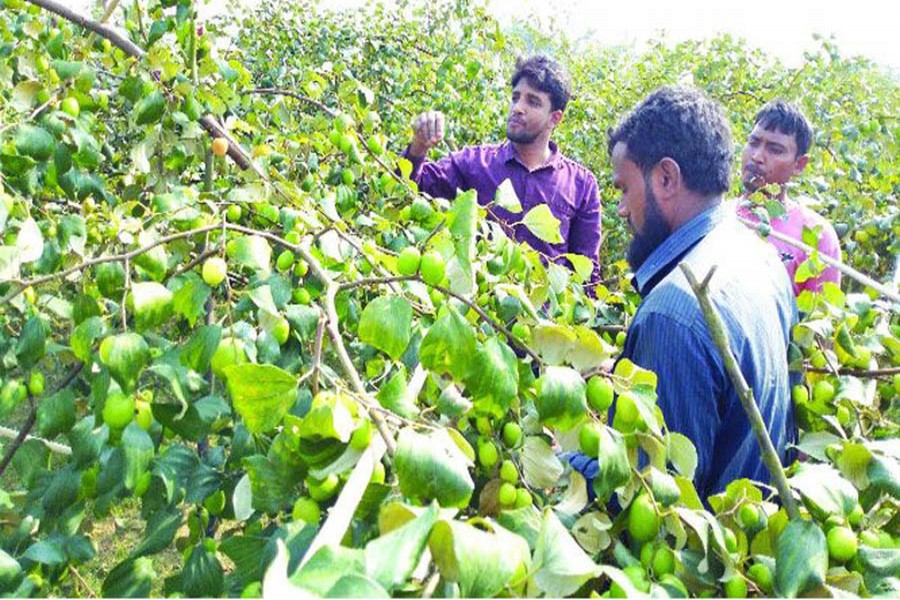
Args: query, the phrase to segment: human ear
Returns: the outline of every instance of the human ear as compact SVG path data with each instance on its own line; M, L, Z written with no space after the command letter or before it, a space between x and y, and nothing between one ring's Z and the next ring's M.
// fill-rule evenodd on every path
M666 198L673 196L681 185L682 181L682 176L680 171L680 167L676 161L668 157L663 157L654 168L654 182L657 189L654 191L658 197Z
M809 160L809 154L804 154L799 157L795 160L794 171L794 175L801 173L807 165Z

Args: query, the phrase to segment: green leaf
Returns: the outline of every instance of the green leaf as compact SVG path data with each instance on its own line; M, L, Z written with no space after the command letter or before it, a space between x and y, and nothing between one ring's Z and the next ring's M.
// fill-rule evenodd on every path
M347 403L344 396L335 394L321 394L314 397L310 410L304 418L297 429L297 435L301 437L314 438L326 438L335 439L343 443L348 443L355 427L354 415Z
M297 380L292 374L272 365L243 364L230 366L224 369L227 376L227 385L234 407L251 433L264 433L275 428L296 401Z
M324 595L325 598L389 598L390 596L387 591L382 586L372 579L364 575L356 573L350 573L340 578Z
M433 527L429 541L429 547L443 579L459 583L460 597L481 598L494 597L503 590L517 572L526 573L530 564L530 552L527 542L522 538L496 525L493 532L484 531L469 524L455 521L438 521Z
M222 328L218 325L200 326L196 329L180 355L180 362L187 367L199 373L206 373L210 367L210 362L221 340Z
M828 551L825 535L816 523L802 520L794 520L789 523L779 537L776 546L776 560L775 583L777 595L790 598L796 597L804 591L814 589L825 582L825 577L828 566Z
M401 357L409 343L411 330L412 314L412 308L408 301L399 296L382 296L369 303L364 309L360 318L358 334L361 341L387 353L395 361Z
M38 430L41 436L50 439L67 432L74 426L76 420L75 401L75 393L68 388L58 392L48 398L42 398L38 407L37 418Z
M594 263L590 258L579 254L571 253L567 253L562 255L570 261L579 282L590 282L593 273Z
M206 303L212 292L210 288L198 278L192 277L185 282L173 295L173 308L175 313L184 317L192 328L198 319L206 314Z
M531 487L541 489L555 487L564 471L564 466L546 440L537 436L527 436L524 443L523 458L523 476L526 483Z
M473 189L457 196L447 214L449 232L454 243L454 255L462 272L465 285L454 285L454 291L461 293L470 293L474 285L474 274L472 268L472 262L475 258L476 242L476 230L478 214L477 192Z
M153 554L163 551L171 545L185 518L180 508L172 506L166 506L151 514L147 520L144 536L140 543L132 552L130 556L132 558Z
M102 586L103 597L134 598L144 598L150 596L153 582L157 576L153 568L151 559L144 557L134 559L127 559L113 568L104 580Z
M477 344L474 330L470 324L452 308L448 308L447 312L436 321L428 330L419 348L419 358L423 367L439 374L450 373L455 379L463 381L470 373L477 350Z
M696 449L694 445L688 437L676 432L668 432L666 436L666 451L669 459L679 474L692 481L698 465L698 457Z
M406 497L420 500L424 503L434 499L443 507L463 507L467 505L474 490L474 485L468 470L469 460L443 429L423 435L410 428L404 428L399 434L395 459L395 467L401 491Z
M599 367L614 354L615 348L602 340L596 332L587 327L580 325L573 327L576 338L570 346L566 355L566 361L579 371L584 372L590 371Z
M229 258L257 272L258 275L264 278L268 277L271 272L271 248L265 239L259 236L243 236L228 242L226 246L226 253Z
M41 564L51 566L65 564L66 558L62 546L58 541L52 540L42 540L35 543L28 547L22 555L22 558L28 560Z
M150 349L143 337L139 334L129 332L105 338L100 347L100 356L105 359L104 363L109 369L111 375L126 393L133 391L144 368L150 360Z
M534 235L544 242L556 244L560 244L565 242L560 233L560 222L552 213L548 204L538 204L526 213L521 223L527 227Z
M10 584L18 578L22 570L21 565L15 559L2 549L0 549L0 589L4 589Z
M498 337L492 337L479 349L470 374L466 382L466 390L472 397L476 412L491 415L497 418L503 417L511 406L518 393L518 372L517 359L512 349Z
M294 478L297 474L284 463L271 460L264 456L256 455L242 459L242 464L248 473L251 489L252 507L259 511L267 513L277 513L294 503L297 493L297 488Z
M214 552L209 552L202 542L195 546L187 560L181 573L181 587L186 596L190 598L212 598L221 597L224 592L224 571Z
M575 592L598 572L598 567L582 549L550 508L545 508L543 516L543 524L535 547L532 571L534 572L534 582L543 593L551 597L567 597Z
M125 428L122 437L122 446L125 456L125 478L124 482L127 489L134 490L139 480L147 470L154 456L154 444L148 433L139 427L137 423L133 422Z
M532 348L539 353L546 363L553 365L559 365L566 359L578 337L572 328L548 321L542 320L534 328L532 336Z
M829 515L847 515L852 511L858 500L858 493L851 483L841 476L840 472L826 464L801 463L795 475L788 480L792 488L799 492L805 504L812 514L825 518Z
M22 370L30 370L44 356L46 349L46 335L43 324L40 318L36 316L32 316L25 323L22 329L16 349L16 357Z
M364 550L341 547L323 546L299 569L290 578L290 582L314 594L324 596L342 580L352 575L364 575L366 571Z
M416 567L426 546L431 531L439 516L439 511L436 505L432 504L420 516L400 527L368 543L365 549L365 557L366 573L388 591L392 591L399 586L405 584ZM399 463L399 447L397 457Z
M546 368L543 374L537 381L537 395L535 403L541 421L546 425L557 428L563 431L571 429L581 421L587 413L586 396L586 385L580 374L572 368L551 366Z
M505 179L497 188L495 195L494 202L497 206L506 210L514 214L522 213L522 207L518 197L509 179Z
M14 140L15 148L19 155L26 156L37 161L44 161L52 156L56 145L54 137L46 130L38 126L26 125L19 125Z
M133 313L135 320L135 328L140 332L163 325L171 316L173 307L172 303L173 295L171 291L158 282L141 282L132 284L128 299L128 304Z
M17 235L15 247L19 253L19 260L22 264L29 263L36 261L40 258L44 251L44 241L43 236L37 224L33 218L28 217L21 225Z
M600 434L598 464L598 474L593 480L593 488L601 502L607 502L616 488L623 486L630 480L631 474L630 464L628 460L628 450L624 438L621 433L614 429L605 425L600 428Z
M407 388L406 368L401 364L397 370L378 392L376 398L382 406L405 418L415 418L419 413L419 408L412 399L408 397Z
M165 99L160 91L154 91L139 100L135 105L134 110L135 121L137 125L146 125L154 123L160 120L165 110Z

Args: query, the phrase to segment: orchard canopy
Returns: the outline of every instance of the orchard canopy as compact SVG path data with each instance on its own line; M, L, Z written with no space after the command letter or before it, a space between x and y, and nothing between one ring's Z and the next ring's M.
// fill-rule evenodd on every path
M16 596L426 596L900 596L900 443L900 326L897 297L900 89L897 75L824 41L792 69L731 37L635 50L597 46L523 23L504 28L480 6L467 0L333 12L306 2L271 2L243 17L199 22L193 0L114 1L87 18L49 0L1 0L0 43L0 594ZM793 189L836 225L848 269L841 286L801 295L792 361L806 379L792 391L800 431L797 462L773 467L772 485L738 479L717 495L699 499L691 479L699 459L689 438L668 429L656 405L656 375L622 360L610 374L600 366L617 355L638 302L624 258L628 227L617 218L605 133L647 93L666 83L691 83L724 105L740 148L762 103L779 96L799 103L816 128L810 166ZM452 125L435 154L501 138L514 58L537 50L560 58L571 72L576 93L554 138L563 150L596 173L603 205L602 282L589 296L582 287L592 265L574 255L570 267L546 262L490 222L471 192L448 201L418 193L400 154L410 139L412 118L424 109L442 110ZM586 481L559 457L580 447L599 459L590 503ZM548 242L560 234L550 213L532 210L523 225ZM633 399L632 419L607 422L612 395ZM514 209L518 199L501 193L495 202ZM813 253L806 275L825 266Z

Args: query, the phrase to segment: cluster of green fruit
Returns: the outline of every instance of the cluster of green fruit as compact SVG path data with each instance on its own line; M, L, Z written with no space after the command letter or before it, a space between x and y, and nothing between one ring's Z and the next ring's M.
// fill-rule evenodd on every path
M397 259L397 271L400 275L411 276L419 274L424 282L433 286L439 285L444 281L446 268L443 256L435 250L428 251L423 255L416 246L408 246L402 250Z

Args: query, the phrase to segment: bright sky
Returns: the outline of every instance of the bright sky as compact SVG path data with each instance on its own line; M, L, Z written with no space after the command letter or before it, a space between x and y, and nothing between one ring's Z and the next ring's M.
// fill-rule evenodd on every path
M522 18L534 16L542 23L553 17L561 28L571 32L573 39L588 35L600 43L613 45L634 44L640 48L646 41L658 38L663 30L670 41L711 38L722 31L745 39L751 44L777 56L792 67L803 61L803 51L816 49L817 44L812 38L813 33L834 37L843 56L862 55L900 72L900 36L897 31L897 0L571 0L487 0L489 8L505 24L517 16ZM199 0L204 5L200 14L210 15L221 11L227 0ZM322 0L322 5L337 8L360 6L368 0ZM89 6L97 6L97 0L69 0L65 3L87 12ZM239 0L239 4L246 6L258 4L261 0Z

